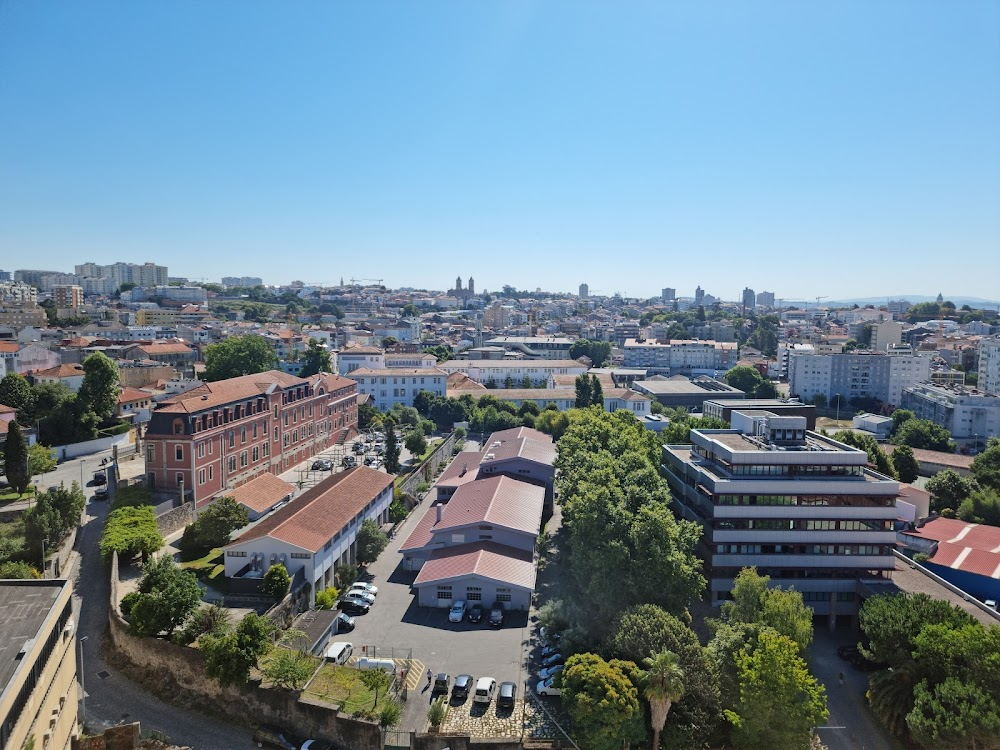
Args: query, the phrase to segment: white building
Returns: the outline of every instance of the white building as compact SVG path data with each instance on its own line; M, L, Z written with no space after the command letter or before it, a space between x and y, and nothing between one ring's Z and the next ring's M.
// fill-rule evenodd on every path
M978 350L978 387L983 391L996 395L1000 395L1000 337L989 339L981 339Z
M711 376L727 370L736 365L737 359L737 346L735 342L723 342L711 340L673 340L666 342L655 340L640 341L630 338L625 340L623 367L646 369L651 374L685 374L689 375L702 374Z
M293 578L301 574L312 586L311 595L334 585L335 566L356 563L356 537L362 522L370 518L380 525L388 521L388 510L393 494L393 476L362 466L332 476L322 481L245 532L225 548L225 575L229 578L261 578L273 564L282 563Z
M898 322L888 320L872 325L871 349L879 351L885 351L891 346L900 346L902 343L902 337L903 325Z
M798 353L793 350L790 354L788 376L790 394L805 400L811 400L817 395L822 395L829 401L840 395L849 401L865 398L877 399L885 404L900 405L904 388L929 380L931 357L920 354L863 351L838 354L812 354Z
M956 441L985 442L989 437L1000 436L1000 397L968 386L923 383L908 387L903 392L902 407L913 411L917 418L930 420L947 429Z
M473 360L450 360L437 366L449 375L456 372L465 374L471 379L484 385L490 382L498 389L504 389L508 376L513 382L512 387L522 388L525 377L529 379L533 386L543 387L553 375L570 375L575 377L588 371L587 366L575 360L567 359L548 360L532 359L510 360L477 359Z
M384 351L378 347L359 345L349 345L337 352L337 364L339 375L346 376L358 369L362 368L376 370L386 368Z
M358 368L346 373L346 377L356 380L358 393L371 396L375 406L381 411L388 411L397 403L412 407L415 396L421 391L428 391L437 396L445 396L447 388L447 373L437 368L384 368L380 369Z

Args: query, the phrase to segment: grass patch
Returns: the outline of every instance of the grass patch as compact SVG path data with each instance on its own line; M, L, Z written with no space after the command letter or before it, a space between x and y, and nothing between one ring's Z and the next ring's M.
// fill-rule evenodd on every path
M19 520L0 522L0 563L6 562L10 560L21 560L25 553L24 521L18 518Z
M22 495L20 495L15 491L9 488L0 489L0 503L14 502L34 497L34 487L33 485L29 487L27 492Z
M189 570L195 573L199 580L206 581L214 581L219 578L224 578L225 565L221 548L214 548L204 555L202 557L179 563L178 567L182 569Z
M275 687L265 676L264 671L279 651L278 649L287 648L283 646L275 646L269 652L259 659L256 669L261 679L263 687ZM314 671L324 659L309 655L306 656Z
M132 506L147 505L151 503L152 497L152 492L144 485L139 484L131 486L125 487L120 487L116 489L114 502L112 506L114 508L125 506Z
M353 668L331 664L325 664L304 693L323 701L337 705L345 713L352 714L356 712L373 709L374 705L374 694L360 681L360 672Z

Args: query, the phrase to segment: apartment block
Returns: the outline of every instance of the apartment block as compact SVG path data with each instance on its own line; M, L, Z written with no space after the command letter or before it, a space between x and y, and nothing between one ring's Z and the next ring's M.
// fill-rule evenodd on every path
M790 350L789 355L788 374L790 394L809 401L820 394L829 401L840 395L847 399L874 398L886 404L899 406L904 388L930 380L931 356L919 354L868 351L834 354L805 354Z
M774 292L763 291L756 295L756 304L759 306L770 307L774 307L775 297Z
M279 474L335 444L342 444L357 432L356 382L326 373L302 379L275 370L204 384L161 401L152 414L145 438L147 482L152 489L176 490L182 482L186 494L201 504L264 473Z
M83 302L84 292L82 287L78 285L61 285L52 287L52 297L55 304L58 309L75 309L83 306Z
M691 430L692 445L664 445L663 463L677 515L700 524L704 529L700 551L708 564L713 605L730 599L734 578L742 568L753 566L777 585L790 586L801 592L806 603L831 626L854 623L865 581L889 579L894 566L895 522L899 483L867 468L867 453L807 430L805 416L779 416L763 410L733 411L731 430Z
M1000 337L988 339L981 339L978 349L978 387L985 392L1000 396Z
M0 284L0 303L14 303L37 302L38 296L38 290L33 286L26 284L15 282L5 282Z
M1000 397L968 386L922 383L904 389L901 406L914 412L917 418L930 420L948 430L956 441L985 442L989 437L1000 436Z
M737 359L737 346L735 342L723 342L711 340L673 340L666 342L655 340L638 341L637 339L627 339L624 344L624 360L622 366L628 368L646 369L650 375L657 374L673 375L678 374L702 374L713 375L727 370L736 365Z
M222 285L229 287L237 286L246 287L263 286L263 280L259 277L245 277L222 277L221 281Z
M890 347L897 346L901 346L903 325L898 322L888 320L872 325L871 349L878 351L887 351Z
M75 275L91 278L107 278L111 279L116 289L124 283L131 283L144 287L167 286L169 282L168 268L149 262L141 264L118 262L108 265L102 265L90 262L75 266Z
M442 397L446 395L447 383L447 373L437 368L387 368L381 369L359 368L348 373L347 377L357 382L357 393L370 395L374 404L380 411L388 411L397 403L412 407L414 398L420 391L425 390Z
M0 680L0 747L13 749L29 747L67 750L77 733L78 695L75 628L72 616L72 584L68 580L44 579L40 580L0 580Z

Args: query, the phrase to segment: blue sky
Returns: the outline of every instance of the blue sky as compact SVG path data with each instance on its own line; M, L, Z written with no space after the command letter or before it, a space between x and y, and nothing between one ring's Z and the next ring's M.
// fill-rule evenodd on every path
M595 290L651 296L667 285L690 295L696 285L730 300L746 285L787 297L937 294L1000 298L1000 4L994 0L814 2L375 2L46 2L11 0L0 5L0 268L71 270L74 262L152 261L169 264L171 274L216 280L223 275L260 275L268 282L336 282L341 277L383 278L388 285L447 288L458 274L476 277L477 287L572 290L585 281Z

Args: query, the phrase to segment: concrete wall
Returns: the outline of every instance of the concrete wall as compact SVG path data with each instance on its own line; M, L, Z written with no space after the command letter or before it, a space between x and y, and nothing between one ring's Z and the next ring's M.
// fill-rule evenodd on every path
M296 691L262 688L255 681L242 688L231 686L224 689L206 675L203 654L196 649L179 646L164 640L131 636L118 608L119 590L117 555L113 555L111 566L111 598L109 610L109 637L112 648L105 651L107 660L130 678L165 701L226 719L245 726L249 716L256 723L270 723L294 729L296 733L335 743L353 750L381 750L381 735L377 725L341 714L329 706L301 697Z
M53 448L58 460L63 461L111 449L116 444L120 449L132 445L133 441L131 432L127 432L119 435L112 436Z
M521 750L524 746L519 738L473 738L468 735L454 733L440 734L417 734L413 735L411 739L411 750L444 750L448 748L452 750Z

